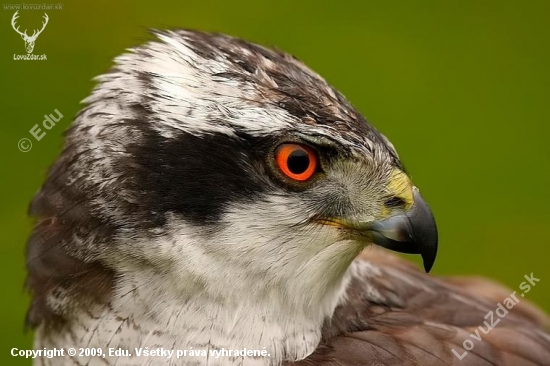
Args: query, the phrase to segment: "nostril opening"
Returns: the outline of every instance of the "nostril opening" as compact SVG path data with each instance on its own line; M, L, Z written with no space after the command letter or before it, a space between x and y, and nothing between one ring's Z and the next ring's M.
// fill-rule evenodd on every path
M403 207L407 204L406 203L402 198L395 196L390 198L384 202L385 206L389 208L396 208Z

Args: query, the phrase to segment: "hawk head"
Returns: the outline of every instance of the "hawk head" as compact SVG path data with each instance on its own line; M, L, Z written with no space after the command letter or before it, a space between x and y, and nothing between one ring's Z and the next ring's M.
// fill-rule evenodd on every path
M186 31L157 32L158 39L116 58L113 70L97 78L98 84L66 135L66 146L50 172L47 181L31 205L31 213L39 219L28 247L29 285L34 296L29 318L33 325L51 319L60 320L84 304L104 301L125 288L117 284L132 273L152 273L163 282L148 294L151 306L171 289L170 298L192 299L200 294L221 303L242 302L244 297L291 309L305 309L323 318L331 313L341 294L341 284L352 261L366 245L374 243L402 252L422 254L427 271L432 267L437 247L437 232L431 213L405 171L391 143L369 123L334 89L294 57L226 36Z

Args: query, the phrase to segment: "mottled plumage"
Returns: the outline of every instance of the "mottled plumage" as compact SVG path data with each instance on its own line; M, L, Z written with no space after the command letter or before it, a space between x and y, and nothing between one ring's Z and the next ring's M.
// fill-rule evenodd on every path
M450 351L480 325L497 300L468 286L473 283L431 278L393 256L370 247L357 259L366 246L374 242L395 250L422 254L429 269L438 247L434 220L406 173L391 143L362 117L343 96L295 58L235 38L188 31L156 32L157 39L117 57L113 70L97 78L97 85L67 133L65 146L29 209L37 221L27 247L28 287L32 295L27 324L36 329L35 348L72 347L116 348L161 347L168 349L268 349L270 358L227 358L91 357L81 356L36 360L37 365L391 365L550 365L550 338L542 327L547 318L523 301L460 362ZM278 169L274 157L281 143L304 144L315 150L320 164L313 177L304 182L292 181Z
M378 298L366 297L365 280L368 276L356 276L349 288L346 302L337 308L330 323L324 326L322 343L314 354L303 361L286 364L299 366L312 365L321 366L382 365L423 366L427 365L510 366L550 365L550 337L544 328L550 325L547 316L523 298L506 316L501 319L495 312L498 303L502 303L513 291L488 280L477 278L439 278L429 277L422 273L413 265L385 252L369 248L358 258L376 266L378 273L370 279L369 286L376 289ZM463 342L470 339L475 347L464 356ZM462 359L451 352L453 348ZM476 335L481 341L475 339Z

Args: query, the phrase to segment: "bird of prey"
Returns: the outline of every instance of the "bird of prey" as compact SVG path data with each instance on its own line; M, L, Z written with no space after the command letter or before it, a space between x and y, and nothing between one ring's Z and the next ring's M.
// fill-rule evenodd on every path
M422 254L426 271L432 267L437 251L436 223L418 188L412 183L390 141L366 121L339 92L294 57L224 35L181 30L155 32L156 39L118 56L111 71L97 78L98 83L67 132L65 146L29 209L37 221L27 245L28 288L32 296L26 324L35 329L35 350L64 348L64 355L51 358L41 355L34 365L202 365L217 366L486 365L550 365L550 337L546 330L547 316L524 300L506 303L506 317L487 318L512 291L482 279L432 277L382 247L401 252ZM181 351L180 357L167 355L168 350ZM74 346L76 355L65 352Z

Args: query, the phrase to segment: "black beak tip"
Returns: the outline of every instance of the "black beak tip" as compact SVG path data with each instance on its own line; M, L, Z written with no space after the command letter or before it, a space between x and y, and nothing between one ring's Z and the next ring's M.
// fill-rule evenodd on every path
M437 227L434 216L426 203L416 191L415 194L415 206L417 206L414 210L413 217L409 217L410 221L412 218L418 225L411 225L413 228L413 234L424 263L424 268L427 273L431 270L436 259L438 247L438 234Z
M421 254L423 260L424 268L427 274L431 271L431 270L435 261L436 257L437 248L431 253L427 253L425 252Z
M438 237L437 228L432 216L433 224L427 233L423 233L422 238L420 238L421 242L423 243L420 249L421 255L423 260L425 272L429 273L433 266L436 259L438 248Z

